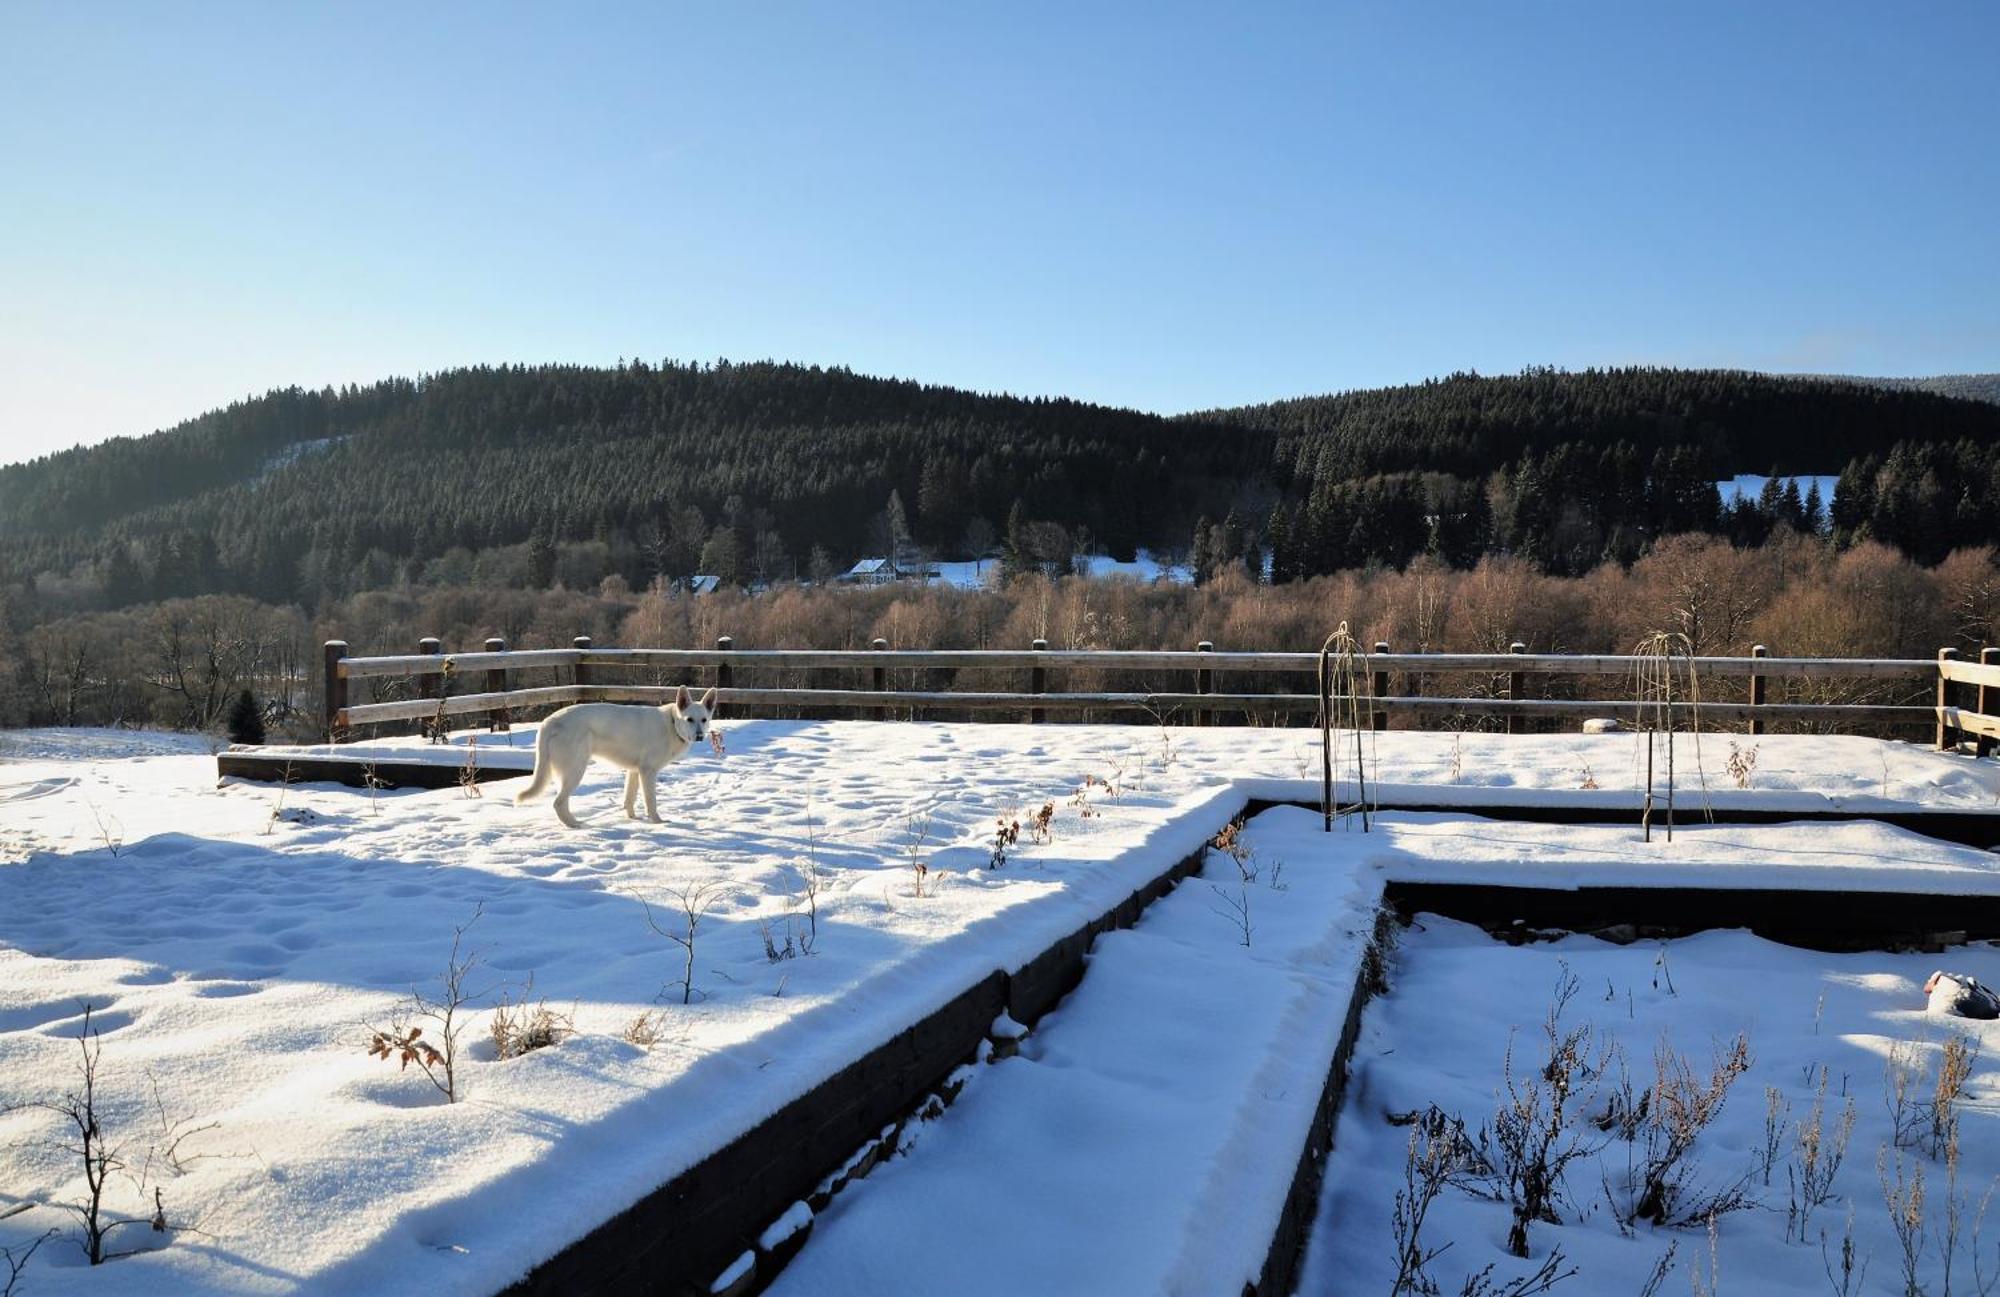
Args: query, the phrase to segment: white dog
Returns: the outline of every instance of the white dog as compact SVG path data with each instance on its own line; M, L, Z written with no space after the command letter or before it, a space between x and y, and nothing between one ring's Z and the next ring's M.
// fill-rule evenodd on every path
M580 827L568 804L594 755L626 770L624 805L628 817L636 817L635 801L643 790L647 818L654 823L662 822L655 805L655 781L662 768L682 758L693 746L707 741L717 693L712 687L699 701L691 701L689 690L683 685L674 702L658 708L604 703L577 704L557 710L544 721L537 736L535 766L530 784L514 798L518 805L544 793L552 773L559 783L553 806L559 819L570 828Z

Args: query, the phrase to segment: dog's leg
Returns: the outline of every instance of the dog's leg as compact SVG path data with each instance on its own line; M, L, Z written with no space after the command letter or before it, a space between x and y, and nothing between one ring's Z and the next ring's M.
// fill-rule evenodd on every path
M571 828L578 828L582 827L571 811L569 790L565 789L557 795L553 803L556 814L563 824Z
M628 818L636 818L636 803L640 789L640 773L635 769L627 771L625 782L623 803L625 812Z
M662 823L656 807L656 783L659 772L659 766L639 772L635 777L639 779L643 792L648 821L654 823Z
M561 822L572 829L582 827L572 812L570 802L571 796L581 782L581 774L568 768L558 770L559 781L557 794L554 800L554 809Z

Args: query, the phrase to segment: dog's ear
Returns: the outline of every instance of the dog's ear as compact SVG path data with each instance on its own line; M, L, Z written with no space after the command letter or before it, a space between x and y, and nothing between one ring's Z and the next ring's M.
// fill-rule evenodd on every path
M711 687L703 696L700 701L702 706L709 711L711 716L715 713L717 706L717 691L715 687Z
M690 706L690 692L684 684L678 688L674 703L677 708L684 710Z

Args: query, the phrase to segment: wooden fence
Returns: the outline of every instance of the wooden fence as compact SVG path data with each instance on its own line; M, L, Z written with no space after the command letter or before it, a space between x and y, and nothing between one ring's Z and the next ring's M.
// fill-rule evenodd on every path
M487 640L482 651L446 655L437 639L424 639L415 655L350 657L342 640L325 644L324 724L331 741L345 741L362 725L442 726L453 718L484 717L494 729L505 729L517 712L585 701L665 703L678 683L716 686L731 712L859 713L879 719L933 713L1040 722L1051 716L1212 724L1234 719L1311 724L1322 708L1315 652L1221 652L1205 641L1192 651L1055 651L1040 639L1028 650L891 650L879 639L870 650L739 650L726 636L711 650L597 648L585 637L562 649L509 650L502 639ZM1754 735L1782 722L1814 728L1933 728L1940 749L1970 737L1985 756L2000 737L2000 649L1983 649L1976 664L1945 648L1935 660L1775 657L1759 645L1750 656L1688 658L1706 698L1672 704L1678 723L1743 726ZM1474 718L1520 733L1535 718L1569 721L1631 715L1638 658L1622 655L1532 654L1517 642L1508 654L1395 653L1381 642L1357 665L1369 687L1353 700L1377 729L1387 729L1392 715L1461 725ZM1179 678L1182 688L1136 691L1051 689L1071 672L1099 678L1117 673ZM1801 689L1869 686L1898 701L1771 701L1772 681L1796 682ZM969 691L955 687L959 672L1008 673L1025 688ZM841 672L850 682L831 686L742 684L739 679ZM1547 696L1554 677L1611 682L1580 698ZM349 691L362 680L407 696L355 703ZM934 687L892 688L891 672L921 673ZM1223 676L1275 687L1227 692L1216 684ZM1470 678L1479 692L1427 692L1427 683L1463 684ZM650 673L655 683L633 682L633 672Z

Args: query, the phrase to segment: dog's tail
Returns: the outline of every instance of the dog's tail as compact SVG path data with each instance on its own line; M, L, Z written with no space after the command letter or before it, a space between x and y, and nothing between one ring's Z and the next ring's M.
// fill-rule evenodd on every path
M514 800L517 805L524 803L542 794L548 785L551 774L551 764L546 745L538 740L536 747L536 756L530 783L515 796Z

